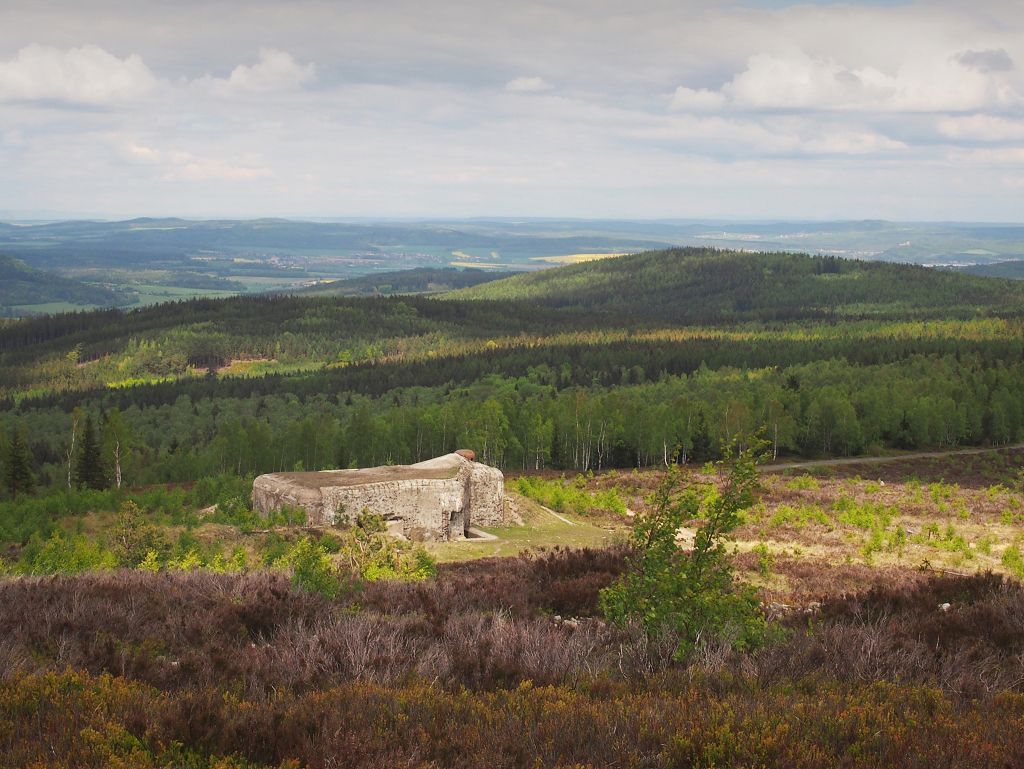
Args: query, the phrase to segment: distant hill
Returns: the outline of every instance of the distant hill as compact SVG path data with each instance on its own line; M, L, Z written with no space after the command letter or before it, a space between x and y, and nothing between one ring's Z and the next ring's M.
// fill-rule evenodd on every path
M324 296L356 296L431 293L461 289L508 277L515 273L489 270L471 269L460 270L451 268L418 268L414 269L372 274L356 278L327 282L290 292L294 294Z
M985 277L993 277L1006 278L1018 280L1024 280L1024 260L1012 260L995 263L982 265L973 265L966 267L957 268L957 271Z
M781 320L808 317L925 317L984 312L1024 312L1024 284L924 267L787 253L752 253L711 249L681 248L637 254L515 276L449 294L449 298L527 301L553 307L609 312L627 316L673 322L716 322L740 320Z
M63 302L79 305L113 306L127 303L130 299L125 293L67 278L29 267L19 260L0 255L0 308L9 308L15 306Z

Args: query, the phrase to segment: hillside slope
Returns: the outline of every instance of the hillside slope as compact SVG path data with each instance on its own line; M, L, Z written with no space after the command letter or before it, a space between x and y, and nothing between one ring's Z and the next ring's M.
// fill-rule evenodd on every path
M1009 260L990 264L973 265L968 267L957 268L957 271L974 275L989 277L996 277L1013 279L1018 280L1024 280L1024 260Z
M5 307L61 302L74 304L110 306L125 303L126 297L121 293L108 288L66 278L29 267L19 260L0 255L0 308Z
M364 296L402 294L433 293L466 288L510 276L511 272L496 272L478 269L430 268L425 267L407 270L379 272L359 277L322 283L286 293L299 295L334 296Z
M908 265L870 262L787 253L760 253L684 248L638 254L515 276L448 294L451 299L493 299L523 301L555 307L602 311L670 322L716 322L736 320L768 320L834 316L857 317L945 317L986 312L1024 312L1024 284Z

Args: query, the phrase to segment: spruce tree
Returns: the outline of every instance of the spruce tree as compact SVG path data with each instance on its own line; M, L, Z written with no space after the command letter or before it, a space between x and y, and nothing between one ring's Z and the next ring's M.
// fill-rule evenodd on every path
M101 447L90 415L86 417L82 438L81 448L75 470L75 480L78 486L98 490L106 488L107 480L103 465Z
M695 421L690 457L693 462L702 464L716 458L716 453L714 449L708 426L703 411L699 412Z
M32 470L32 456L21 432L16 430L6 450L3 477L4 483L11 496L16 499L19 493L31 493L35 486L35 479Z

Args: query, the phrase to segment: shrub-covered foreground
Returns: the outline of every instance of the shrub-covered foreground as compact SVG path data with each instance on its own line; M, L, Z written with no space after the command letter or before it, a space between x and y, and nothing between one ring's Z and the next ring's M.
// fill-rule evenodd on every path
M868 767L1015 767L1023 765L1019 737L1024 724L1024 695L1006 694L979 702L962 703L935 689L880 683L859 687L836 683L756 685L745 679L693 678L657 690L604 682L583 688L522 686L494 691L442 691L418 681L397 688L351 681L319 692L278 694L258 701L207 689L168 694L122 679L67 672L24 677L0 686L0 745L7 766L230 767L254 766L377 767L693 766Z
M332 599L296 589L280 571L233 574L129 571L0 581L0 750L5 766L241 767L544 766L1024 766L1019 734L1024 722L1024 587L996 576L912 578L849 597L826 599L814 612L797 611L781 621L785 631L776 644L742 654L706 638L684 660L673 660L676 639L649 640L634 628L609 625L595 617L599 592L623 572L623 551L572 551L442 566L437 577L414 583L376 582Z

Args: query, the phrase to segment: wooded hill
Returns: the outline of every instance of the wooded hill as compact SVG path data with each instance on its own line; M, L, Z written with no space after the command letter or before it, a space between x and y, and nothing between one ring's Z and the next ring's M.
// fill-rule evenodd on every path
M510 276L511 272L478 269L424 268L375 273L360 277L319 283L310 287L289 292L296 295L339 296L358 296L426 293L436 293L466 288Z
M0 254L0 307L58 302L66 302L75 304L116 305L130 301L124 294L106 287L94 285L56 275L30 267L22 261Z
M496 466L585 470L666 462L733 436L766 429L781 452L811 456L873 452L889 447L917 448L1010 443L1024 438L1024 285L920 268L788 255L683 250L651 253L511 278L442 296L340 297L261 296L171 303L138 310L73 313L19 321L0 327L0 432L25 434L41 479L60 479L73 411L80 407L100 421L120 412L134 459L124 462L133 483L194 480L208 475L412 462L468 445Z
M751 253L706 249L685 248L635 254L511 277L450 294L452 299L483 299L524 301L551 307L586 309L674 323L715 323L749 320L763 321L820 317L941 317L1024 311L1024 285L916 266L784 253Z

